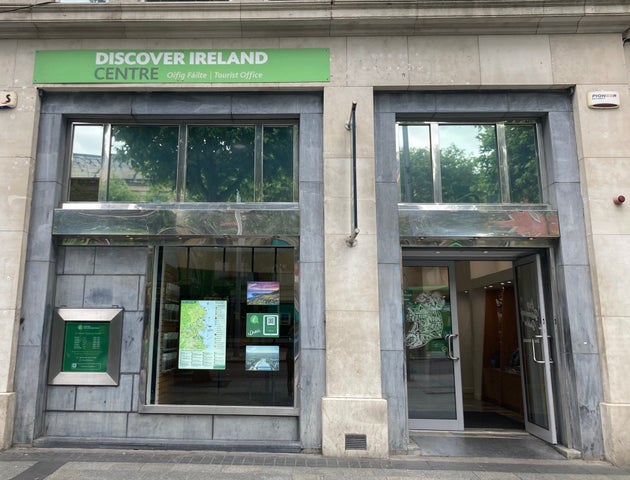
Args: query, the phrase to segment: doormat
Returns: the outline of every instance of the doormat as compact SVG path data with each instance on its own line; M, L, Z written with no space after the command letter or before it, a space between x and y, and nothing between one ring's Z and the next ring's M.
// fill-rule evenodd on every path
M426 456L465 457L535 459L566 459L550 445L543 441L530 435L517 434L517 436L497 436L456 434L455 432L449 432L425 434L419 432L410 434L410 440L418 447L413 449L417 454Z
M469 411L471 412L464 412L464 429L472 428L477 429L483 428L488 429L509 429L524 430L524 424L516 420L495 412L488 411L482 412Z

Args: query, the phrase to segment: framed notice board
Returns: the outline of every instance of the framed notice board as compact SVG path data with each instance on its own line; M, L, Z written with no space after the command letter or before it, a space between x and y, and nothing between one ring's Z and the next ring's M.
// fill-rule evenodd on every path
M64 385L119 385L123 308L88 309L80 308L60 308L55 310L53 319L51 349L49 372L49 384Z

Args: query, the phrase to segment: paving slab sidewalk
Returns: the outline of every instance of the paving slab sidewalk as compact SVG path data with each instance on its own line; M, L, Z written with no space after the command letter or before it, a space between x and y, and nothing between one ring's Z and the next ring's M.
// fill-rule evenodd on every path
M333 480L365 480L378 479L399 480L411 478L433 480L630 480L630 470L614 466L606 462L562 459L539 459L403 455L382 459L348 459L326 458L316 454L244 453L209 451L185 451L98 449L13 448L0 453L0 480L194 480L208 479L235 480Z

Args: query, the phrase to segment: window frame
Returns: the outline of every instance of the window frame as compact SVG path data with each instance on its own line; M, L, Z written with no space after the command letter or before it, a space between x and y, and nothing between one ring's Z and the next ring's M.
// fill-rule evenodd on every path
M199 120L175 119L171 122L169 118L149 119L138 118L134 120L125 119L94 119L94 121L70 119L68 123L68 145L66 186L63 203L67 205L90 204L109 204L118 206L128 204L155 204L156 202L137 202L113 201L108 199L112 164L111 160L112 126L149 126L178 127L177 164L176 168L175 199L173 203L191 204L198 203L242 203L246 204L299 203L299 160L300 123L299 118L291 116L277 118L261 117L250 117L242 119L207 119ZM253 201L237 202L192 202L186 200L186 185L188 142L188 131L190 126L199 127L208 126L223 127L254 127L254 178L254 197ZM271 127L292 127L292 146L293 170L292 201L268 202L263 201L265 180L264 169L264 152L263 148L265 129ZM101 167L98 190L98 200L70 200L72 178L73 152L76 126L102 126L103 132L101 155ZM172 202L157 202L166 205Z
M427 126L429 130L429 149L433 188L432 192L433 202L428 204L462 205L474 205L474 203L443 202L439 132L439 126L466 126L489 125L494 126L497 149L497 170L499 178L499 192L500 202L476 203L480 205L540 205L545 204L544 174L546 170L544 156L543 129L540 121L536 119L524 118L518 118L496 121L487 120L477 121L468 119L459 121L455 120L444 121L438 120L417 120L406 116L396 119L396 158L400 172L402 146L400 141L399 128L407 126ZM506 125L534 125L536 137L535 148L538 164L538 188L541 202L523 203L513 203L511 194L506 132ZM399 180L399 204L416 204L425 202L415 202L403 201L402 183Z
M265 248L286 249L293 252L294 269L299 263L299 248L296 242L290 242L285 246L275 246L266 241L259 240L243 245L239 242L228 242L222 245L215 244L207 245L203 244L186 246L181 244L171 245L154 245L150 247L147 277L149 286L145 300L148 319L144 323L144 334L147 344L143 350L141 371L145 372L139 386L140 400L138 407L139 413L200 415L253 415L287 417L300 416L300 394L299 389L301 374L300 368L301 346L299 334L300 325L299 304L294 301L295 316L290 320L294 322L293 345L293 406L255 405L188 404L158 404L154 389L157 378L160 353L155 335L159 333L160 311L163 300L160 294L163 253L168 247L185 248L198 247L243 248L248 249ZM299 299L300 285L300 277L294 277L293 287L294 299Z

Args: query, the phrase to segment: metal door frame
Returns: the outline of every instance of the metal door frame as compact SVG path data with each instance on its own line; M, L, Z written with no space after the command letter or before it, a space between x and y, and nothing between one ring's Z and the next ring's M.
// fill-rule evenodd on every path
M529 408L527 397L526 375L524 371L525 365L523 351L520 352L521 372L521 380L523 399L525 428L527 432L542 439L551 444L557 444L557 430L554 395L553 380L551 368L552 363L550 342L553 341L549 333L548 323L547 319L550 311L546 300L551 296L545 294L542 271L541 253L534 253L513 260L513 264L515 291L515 298L517 306L517 317L519 341L519 345L523 344L521 328L519 296L518 292L520 288L516 271L519 266L534 263L536 270L536 276L541 318L541 332L537 337L547 341L540 341L541 351L543 358L537 362L535 350L533 352L534 362L543 364L547 410L549 429L544 428L529 421ZM533 350L535 345L531 343Z
M453 369L453 377L455 396L456 419L421 419L409 417L409 408L407 415L409 429L428 430L464 430L463 393L461 371L457 303L457 294L455 280L455 261L426 261L421 259L407 258L403 256L402 267L447 267L449 279L449 291L451 306L451 322L452 338ZM406 346L405 349L405 372L407 369L407 363Z
M446 249L439 249L445 258L439 261L425 259L430 254L427 248L427 256L418 255L418 250L410 249L410 254L405 255L405 249L402 250L402 266L447 266L449 270L449 289L451 296L452 311L454 330L459 328L457 310L457 294L455 282L455 261L493 261L498 259L511 261L513 266L515 291L518 298L518 285L516 279L516 266L536 261L539 298L545 313L545 325L547 338L552 339L549 334L551 326L548 321L552 307L549 302L553 300L550 292L546 292L543 277L542 253L540 249L518 248L512 249L485 247L483 256L474 253L483 249L474 249L467 252L460 250L451 252ZM549 420L549 431L528 421L528 412L529 406L526 399L525 374L521 371L521 382L524 401L524 414L525 430L529 433L553 444L557 444L557 418L555 410L555 402L551 361L551 342L542 342L545 365L544 375L545 379L546 397ZM457 403L457 420L433 420L413 419L408 416L409 429L446 430L463 430L463 408L461 374L461 365L458 359L455 370L457 401L461 401L461 406ZM517 326L519 345L522 341L520 320L517 316ZM456 341L456 353L459 358L459 341ZM521 351L521 365L523 365L523 360ZM405 354L405 369L407 368Z

